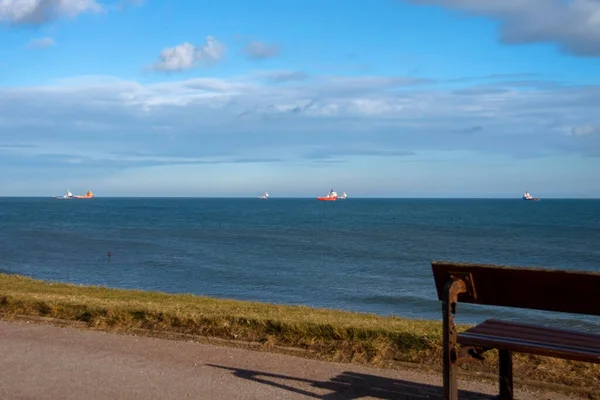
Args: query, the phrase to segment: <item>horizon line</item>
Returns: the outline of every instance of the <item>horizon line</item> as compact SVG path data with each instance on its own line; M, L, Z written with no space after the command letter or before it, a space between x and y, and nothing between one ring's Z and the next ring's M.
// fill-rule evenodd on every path
M94 197L86 200L99 199L167 199L258 199L262 200L285 199L315 199L319 196L279 196L275 197L271 196L267 199L260 199L259 196L176 196L158 196L154 195L144 196L100 196L94 195ZM513 200L526 201L519 197L438 197L416 196L390 197L392 196L381 197L359 196L354 196L339 200L344 201L354 199L383 199L396 200L409 199L422 200ZM552 200L600 200L600 197L563 197L550 196L546 197L539 197L540 202L545 199ZM21 198L54 199L56 196L24 195L0 195L0 198Z

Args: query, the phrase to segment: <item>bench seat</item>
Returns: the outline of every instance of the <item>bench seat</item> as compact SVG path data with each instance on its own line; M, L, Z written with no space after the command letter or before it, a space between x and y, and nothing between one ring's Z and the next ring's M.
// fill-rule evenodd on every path
M593 363L600 363L600 335L565 329L560 329L543 326L497 320L498 319L488 319L482 323L458 334L458 343L463 346L470 346L488 349L496 349L514 352L527 353Z

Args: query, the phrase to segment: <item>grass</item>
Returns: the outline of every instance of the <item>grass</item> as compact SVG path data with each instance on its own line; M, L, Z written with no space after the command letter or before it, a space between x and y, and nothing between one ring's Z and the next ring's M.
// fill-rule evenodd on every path
M252 344L253 348L277 351L293 348L296 354L329 361L350 362L380 367L396 367L408 362L440 371L442 326L440 321L418 320L298 306L289 306L202 297L184 294L179 295L133 290L110 289L103 287L74 285L36 280L22 276L0 274L0 312L5 320L20 316L46 317L77 322L85 327L116 332L143 333L154 336L193 335L198 338L224 339L237 344ZM571 388L596 390L600 385L600 365L535 356L516 354L514 360L514 379L566 385ZM486 353L486 361L463 364L460 368L466 373L497 374L497 352ZM460 331L468 326L459 326Z

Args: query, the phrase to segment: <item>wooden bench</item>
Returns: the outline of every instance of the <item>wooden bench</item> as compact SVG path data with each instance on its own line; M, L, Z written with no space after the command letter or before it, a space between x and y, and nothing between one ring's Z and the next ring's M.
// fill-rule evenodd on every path
M442 301L443 317L443 378L445 400L458 400L457 374L457 362L472 359L483 359L483 353L493 348L499 351L499 399L513 399L512 351L594 363L600 363L600 335L564 329L549 328L544 326L489 319L461 333L457 333L454 322L458 302L591 315L600 316L600 273L469 264L433 262L432 266L438 297Z

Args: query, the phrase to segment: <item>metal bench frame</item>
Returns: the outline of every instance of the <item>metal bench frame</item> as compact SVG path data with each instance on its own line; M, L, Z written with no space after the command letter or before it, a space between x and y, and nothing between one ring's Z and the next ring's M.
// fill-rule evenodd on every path
M507 322L491 319L458 334L454 321L458 302L594 315L600 315L600 273L486 265L433 262L432 267L439 299L442 303L443 327L443 374L444 396L446 400L458 400L457 367L459 362L482 359L485 352L492 349L499 349L499 399L513 399L513 381L512 352L520 352L587 362L600 363L600 335L536 325Z

